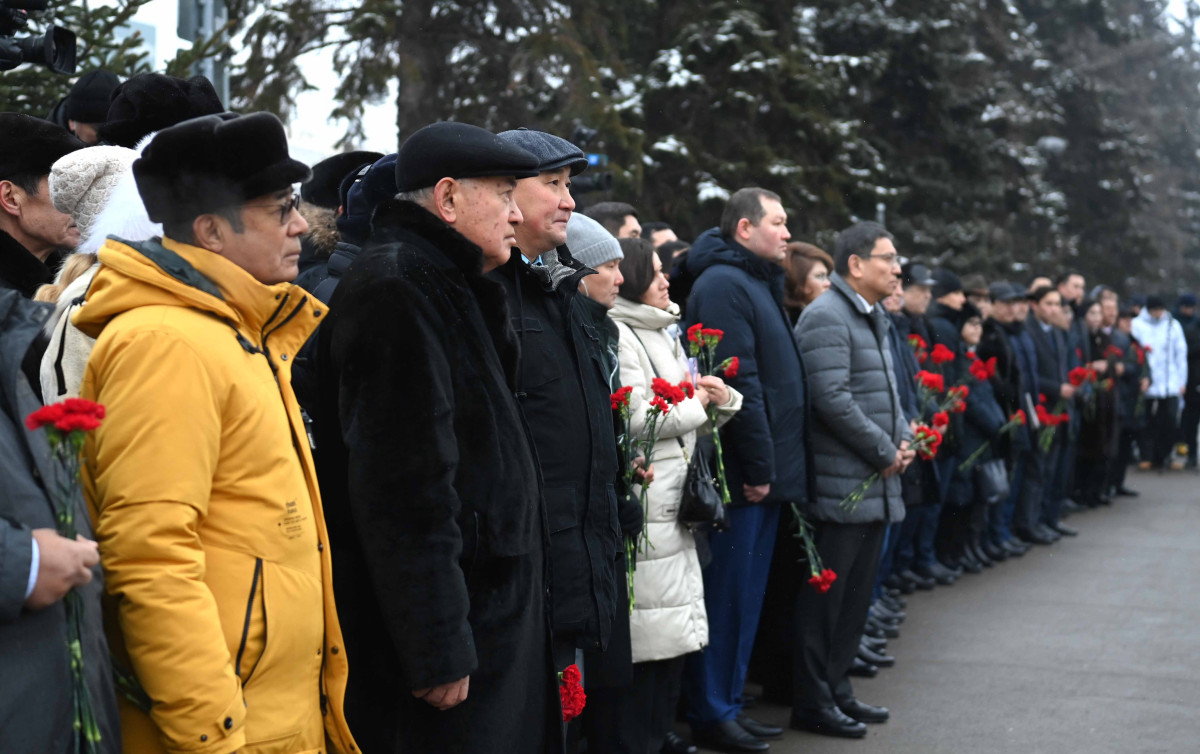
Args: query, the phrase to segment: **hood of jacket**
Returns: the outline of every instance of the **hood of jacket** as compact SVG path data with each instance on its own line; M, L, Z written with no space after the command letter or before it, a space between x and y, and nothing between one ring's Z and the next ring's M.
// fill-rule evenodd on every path
M632 328L648 330L656 330L663 329L679 322L680 318L680 310L678 304L671 302L667 310L631 301L618 295L615 306L609 311L609 315L613 320L627 325Z
M110 238L99 252L101 266L88 289L86 303L73 318L73 323L86 335L96 339L112 319L134 308L153 305L186 307L204 312L224 321L260 348L271 335L273 348L284 353L295 353L315 329L326 310L302 289L289 283L266 285L259 282L246 271L215 253L166 238L138 243ZM309 316L295 316L307 305L314 310Z
M48 267L6 232L0 230L0 288L5 287L14 288L27 298L32 298L40 286L52 282L53 276Z
M686 264L688 273L693 277L697 277L705 270L716 265L729 265L743 270L750 275L769 284L773 296L779 306L783 306L785 287L785 272L781 266L759 257L747 248L723 235L718 228L714 227L701 234L689 250Z

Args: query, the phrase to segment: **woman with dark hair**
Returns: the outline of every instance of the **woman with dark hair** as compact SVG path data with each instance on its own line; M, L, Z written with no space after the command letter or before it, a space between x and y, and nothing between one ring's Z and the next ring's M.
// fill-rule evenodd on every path
M655 248L656 253L660 259L662 266L662 271L665 278L669 281L671 280L671 273L674 268L676 259L682 260L686 258L686 251L690 248L690 244L683 241L676 240L666 242Z
M1088 340L1086 346L1094 360L1088 365L1096 371L1097 379L1079 400L1083 403L1076 464L1076 475L1081 495L1080 503L1093 508L1110 501L1105 494L1106 465L1116 457L1119 434L1116 387L1118 380L1124 373L1124 353L1118 354L1112 348L1112 339L1103 329L1102 305L1099 301L1087 300L1078 308L1086 328Z
M830 274L834 269L834 262L830 255L814 245L802 242L790 242L786 248L786 255L783 265L786 271L784 304L794 325L804 307L810 304L830 287Z
M619 265L624 278L615 306L608 312L619 328L620 382L630 389L630 432L644 436L646 407L653 396L651 385L656 376L675 384L685 381L695 384L694 397L684 400L658 421L658 438L653 450L654 482L649 486L644 527L650 546L639 547L634 582L635 607L630 617L634 675L620 737L628 746L627 751L686 751L672 732L685 656L708 645L708 627L700 566L692 533L676 519L689 462L698 434L709 432L708 408L717 407L718 423L724 423L740 409L743 397L716 376L698 377L690 372L686 351L667 329L679 322L678 306L671 302L661 260L646 239L619 239L624 258Z

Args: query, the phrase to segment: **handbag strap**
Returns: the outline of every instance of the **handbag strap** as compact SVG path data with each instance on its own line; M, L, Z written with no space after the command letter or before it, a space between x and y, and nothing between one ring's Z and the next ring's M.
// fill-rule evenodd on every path
M629 326L630 331L638 342L645 354L655 377L661 377L654 364L653 359L644 343L633 327ZM687 456L686 445L682 437L677 435L675 438L684 452L685 460Z

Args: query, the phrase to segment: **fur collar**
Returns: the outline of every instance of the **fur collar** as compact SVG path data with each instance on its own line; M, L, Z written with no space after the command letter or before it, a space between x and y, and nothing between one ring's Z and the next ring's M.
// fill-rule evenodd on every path
M309 230L307 238L317 259L325 259L331 256L341 238L336 225L335 211L312 205L302 203L300 212L309 225Z

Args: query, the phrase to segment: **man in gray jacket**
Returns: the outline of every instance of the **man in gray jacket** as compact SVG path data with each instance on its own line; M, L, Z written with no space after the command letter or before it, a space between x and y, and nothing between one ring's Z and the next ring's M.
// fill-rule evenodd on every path
M816 491L800 509L814 525L816 545L826 568L837 572L837 579L826 595L804 587L798 593L795 612L796 650L793 656L794 700L791 727L824 734L856 738L866 735L866 722L885 722L889 711L862 703L855 698L847 674L857 650L868 613L879 553L888 524L904 519L900 475L916 455L907 448L914 434L901 409L892 357L887 338L889 322L880 302L895 290L901 270L891 236L880 224L861 222L839 234L831 290L805 309L794 330L806 368L814 417L810 435ZM877 472L881 475L852 510L841 503L867 478Z

